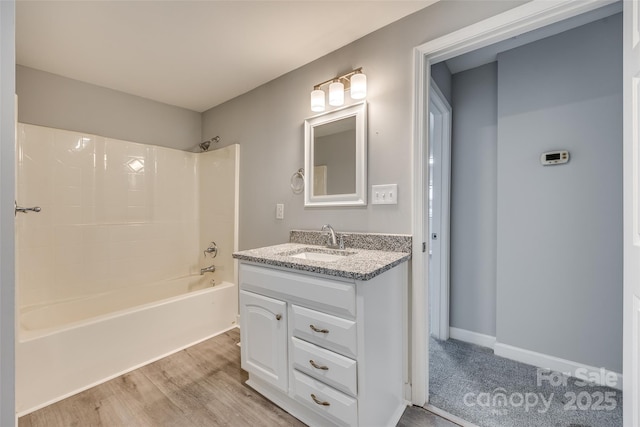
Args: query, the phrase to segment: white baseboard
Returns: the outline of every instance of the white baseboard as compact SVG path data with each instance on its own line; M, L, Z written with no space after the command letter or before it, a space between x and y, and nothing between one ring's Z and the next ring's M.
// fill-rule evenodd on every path
M601 385L612 387L622 391L622 374L601 368L585 365L581 363L560 358L553 356L524 349L496 342L494 346L494 353L498 356L557 372L560 372L576 378L583 379Z
M451 338L477 345L493 349L496 342L496 338L495 337L459 328L451 327L449 329L450 338Z
M508 345L497 342L495 337L459 328L450 327L450 338L493 349L495 355L556 372L560 372L576 378L587 380L596 384L608 386L622 391L622 374L601 368L595 367L545 354Z

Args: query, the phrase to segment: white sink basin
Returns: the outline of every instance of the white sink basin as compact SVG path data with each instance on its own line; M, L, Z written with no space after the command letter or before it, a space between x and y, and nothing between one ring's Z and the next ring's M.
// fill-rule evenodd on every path
M324 262L334 262L343 259L347 256L355 254L357 252L342 250L337 250L312 247L305 248L301 248L290 252L285 252L278 255L304 260Z
M340 255L327 253L315 252L302 252L291 256L292 258L296 258L300 259L317 261L328 262L333 262L344 258L345 255Z

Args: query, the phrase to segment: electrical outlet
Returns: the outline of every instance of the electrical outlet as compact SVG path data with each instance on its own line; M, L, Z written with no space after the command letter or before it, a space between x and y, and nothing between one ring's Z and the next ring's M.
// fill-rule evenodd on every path
M397 204L397 184L388 184L386 185L372 185L372 194L373 200L372 204Z
M280 219L280 220L284 219L284 204L276 204L276 219Z

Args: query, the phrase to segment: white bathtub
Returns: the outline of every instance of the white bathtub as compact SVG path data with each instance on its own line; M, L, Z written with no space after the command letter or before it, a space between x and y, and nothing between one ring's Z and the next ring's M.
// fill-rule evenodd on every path
M18 341L16 347L16 412L21 416L175 352L235 327L237 319L237 285L225 282L211 286L211 274L202 276L194 276L116 291L88 298L64 302L44 307L31 307L20 312Z

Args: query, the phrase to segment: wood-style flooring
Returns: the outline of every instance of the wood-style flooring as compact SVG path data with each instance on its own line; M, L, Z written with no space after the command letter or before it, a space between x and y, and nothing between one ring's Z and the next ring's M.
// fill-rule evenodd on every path
M63 427L168 426L174 427L189 426L303 426L305 425L244 384L248 374L240 368L239 329L234 329L116 378L20 418L19 427ZM456 425L419 407L408 407L398 425L404 427L451 427Z

